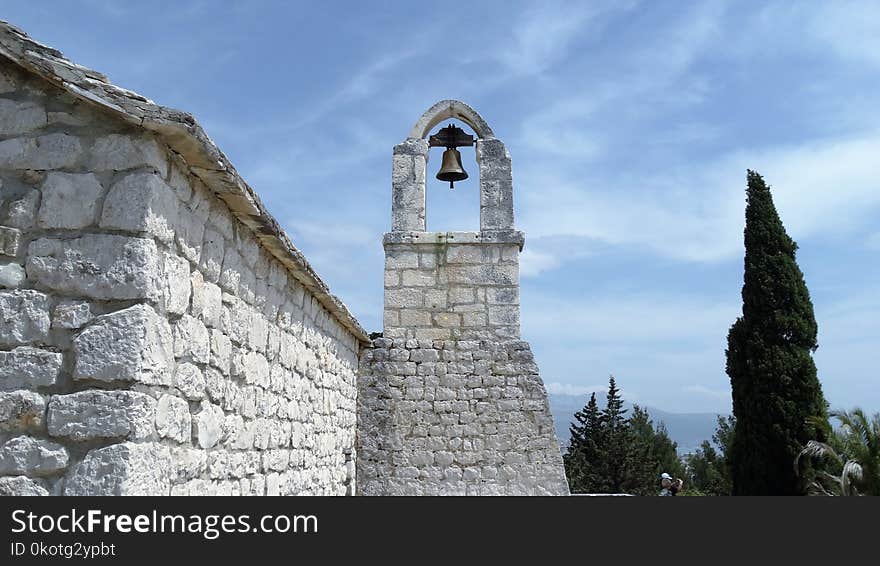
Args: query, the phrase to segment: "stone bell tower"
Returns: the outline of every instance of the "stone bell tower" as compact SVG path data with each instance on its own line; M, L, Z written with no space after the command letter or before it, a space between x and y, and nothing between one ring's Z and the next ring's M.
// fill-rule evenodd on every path
M416 123L406 140L394 147L392 177L392 228L383 238L385 253L384 333L363 355L359 385L357 480L360 493L367 495L530 495L569 494L562 461L545 390L528 343L520 339L519 255L524 243L524 234L514 229L511 159L504 145L476 111L462 102L447 99L432 106ZM446 119L461 120L474 131L480 195L480 230L475 232L426 232L426 172L430 130Z

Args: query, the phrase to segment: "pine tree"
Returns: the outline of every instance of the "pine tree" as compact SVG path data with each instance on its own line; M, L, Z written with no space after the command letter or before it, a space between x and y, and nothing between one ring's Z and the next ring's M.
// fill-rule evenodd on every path
M656 495L658 490L659 474L659 463L654 451L655 447L656 433L647 411L635 404L632 414L628 420L627 451L625 459L623 492L638 495Z
M623 401L613 375L609 379L609 387L606 397L606 406L601 415L601 433L599 437L599 449L601 457L597 467L601 481L602 491L608 493L621 493L625 485L626 473L626 464L625 460L628 449L628 437L629 433L627 420L625 415L627 410L623 408Z
M810 416L825 420L827 411L812 356L817 346L817 327L809 294L802 274L795 260L796 244L786 233L774 206L769 188L759 174L750 170L748 176L745 241L744 284L742 290L743 312L729 330L726 369L731 381L734 412L736 423L730 458L734 494L799 494L804 490L792 463L803 445L821 433L809 421Z
M568 449L563 459L571 493L591 493L596 491L598 484L595 468L599 458L599 452L597 442L601 426L601 414L596 400L596 396L593 392L586 406L575 414L575 422L570 424L571 439Z

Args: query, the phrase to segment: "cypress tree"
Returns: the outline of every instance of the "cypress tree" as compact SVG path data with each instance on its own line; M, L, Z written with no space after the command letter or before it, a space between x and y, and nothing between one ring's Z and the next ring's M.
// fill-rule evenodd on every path
M822 434L810 420L813 416L825 421L827 410L812 357L817 346L817 326L809 293L795 258L797 245L787 234L774 206L770 190L759 173L749 170L746 208L744 282L742 290L743 311L729 331L726 370L731 380L733 407L736 422L730 457L733 493L747 495L803 493L803 484L795 472L793 461L806 442Z

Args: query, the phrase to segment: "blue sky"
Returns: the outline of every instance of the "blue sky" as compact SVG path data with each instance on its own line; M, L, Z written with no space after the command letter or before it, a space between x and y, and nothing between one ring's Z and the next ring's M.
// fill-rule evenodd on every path
M550 391L579 393L603 387L612 372L629 400L676 412L730 410L729 382L724 372L725 333L740 310L745 171L757 168L772 187L781 218L800 246L798 258L814 300L820 331L816 360L826 396L834 407L880 409L880 373L875 362L880 343L880 159L880 10L876 3L822 2L543 2L401 3L171 2L43 2L5 0L0 15L77 62L106 73L117 84L195 115L332 287L370 331L381 328L383 233L389 229L391 151L425 109L441 98L460 98L480 111L513 155L517 227L527 232L522 267L523 335L531 342ZM450 191L433 178L439 158L429 163L428 229L477 229L478 207L472 150L462 151L473 178Z

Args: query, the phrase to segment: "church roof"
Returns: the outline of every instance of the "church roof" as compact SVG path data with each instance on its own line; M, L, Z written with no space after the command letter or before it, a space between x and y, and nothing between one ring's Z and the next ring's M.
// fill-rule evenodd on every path
M60 51L36 41L16 27L0 19L0 54L26 70L35 74L75 96L125 121L150 131L184 159L191 172L227 204L233 215L250 228L268 251L288 268L289 272L315 296L317 300L362 342L369 342L368 334L340 299L331 293L328 286L315 271L301 251L294 245L274 217L269 213L257 194L238 173L232 164L191 114L159 105L144 96L112 84L105 75L67 60Z

